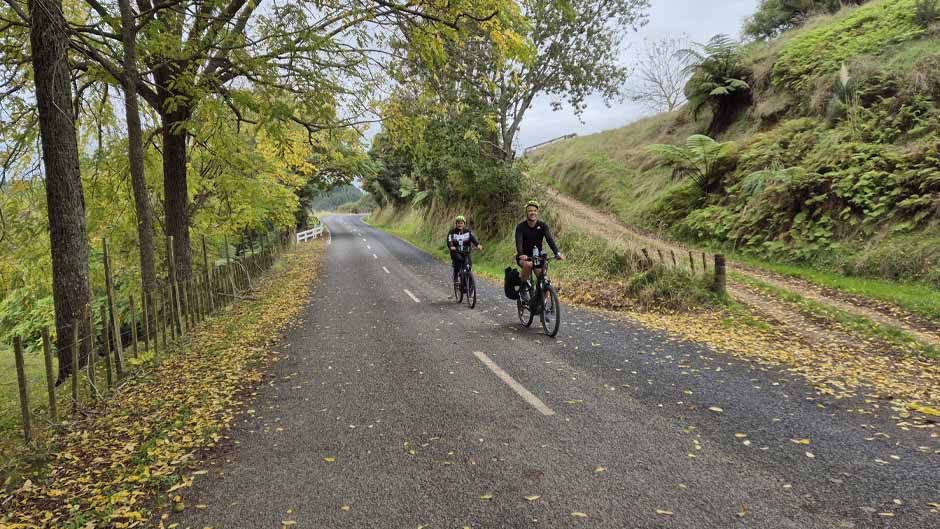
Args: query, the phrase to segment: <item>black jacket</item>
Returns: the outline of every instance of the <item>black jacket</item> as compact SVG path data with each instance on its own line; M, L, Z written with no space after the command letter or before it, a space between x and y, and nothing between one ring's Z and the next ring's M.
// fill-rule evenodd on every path
M537 221L534 227L530 227L526 220L517 225L515 233L516 255L524 255L532 257L534 248L538 248L540 254L544 254L543 245L543 241L547 241L550 248L556 255L560 253L558 248L551 234L549 227L543 221Z

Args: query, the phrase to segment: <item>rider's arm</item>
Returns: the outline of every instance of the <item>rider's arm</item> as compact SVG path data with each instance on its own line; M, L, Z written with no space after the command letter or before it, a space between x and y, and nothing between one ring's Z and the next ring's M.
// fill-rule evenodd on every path
M452 236L453 230L452 230L448 233L446 241L446 246L449 250L453 246L451 238Z
M516 255L519 256L524 255L523 248L523 241L522 224L518 224L516 230L515 235Z
M474 233L475 232L469 231L469 239L471 243L473 246L477 247L481 246L479 241L476 237Z
M544 236L549 246L553 252L556 256L560 254L560 252L553 237L549 228L547 225L543 224L544 232Z

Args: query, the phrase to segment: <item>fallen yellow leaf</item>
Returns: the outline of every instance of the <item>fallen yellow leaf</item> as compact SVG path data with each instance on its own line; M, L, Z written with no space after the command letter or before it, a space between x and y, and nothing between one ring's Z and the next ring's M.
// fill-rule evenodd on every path
M336 461L336 457L322 457L323 461L326 462L331 463Z
M486 495L481 495L480 498L482 500L490 500L494 497L492 495L488 494Z
M571 513L571 514L573 517L584 518L588 517L588 515L582 512L576 511Z
M530 502L538 500L540 497L540 495L532 495L530 496L525 496L525 499Z
M352 508L348 505L344 505L340 507L340 510L344 511L348 511Z
M713 406L708 408L709 410L714 412L719 413L723 412L723 409L719 407L715 406Z
M810 444L810 440L808 439L791 439L791 442L802 445L808 445Z
M673 512L670 511L657 509L656 512L659 515L664 515L669 516L673 515Z

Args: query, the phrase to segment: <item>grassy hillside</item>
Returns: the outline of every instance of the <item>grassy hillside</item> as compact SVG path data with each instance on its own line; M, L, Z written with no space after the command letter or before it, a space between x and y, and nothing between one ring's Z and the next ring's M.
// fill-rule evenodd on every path
M686 110L657 115L616 130L570 140L538 150L530 157L531 174L586 202L616 214L622 221L677 238L774 261L809 264L850 274L940 284L940 98L940 35L936 26L920 26L915 19L914 0L875 0L862 6L812 20L774 40L746 45L742 59L751 73L747 81L752 90L752 102L718 141L735 143L734 155L722 177L719 191L705 195L688 181L672 179L672 170L661 167L646 147L659 143L681 144L690 135L704 132L710 116L693 121Z

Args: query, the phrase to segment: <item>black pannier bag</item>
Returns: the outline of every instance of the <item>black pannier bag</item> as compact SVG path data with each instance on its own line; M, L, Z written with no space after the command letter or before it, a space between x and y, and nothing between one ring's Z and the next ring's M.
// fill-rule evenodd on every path
M514 268L508 266L505 270L504 287L504 292L506 297L512 300L516 300L519 298L519 294L518 290L521 285L521 278L519 272Z

